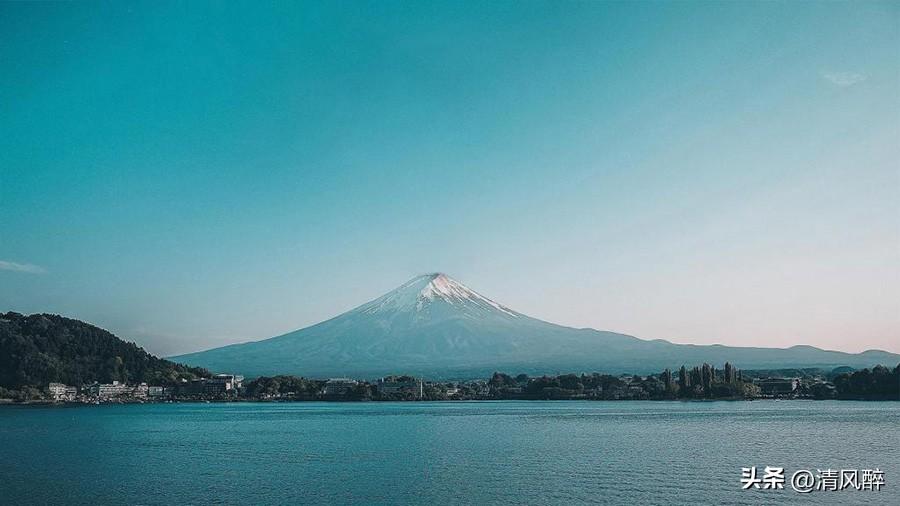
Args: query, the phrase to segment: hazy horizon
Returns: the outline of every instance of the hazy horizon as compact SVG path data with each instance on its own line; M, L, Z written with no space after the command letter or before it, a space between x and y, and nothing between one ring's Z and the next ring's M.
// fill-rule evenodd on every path
M784 347L801 344L853 353L873 348L900 353L900 5L894 2L748 3L579 3L529 2L277 4L192 2L185 4L0 3L0 101L7 105L0 126L0 311L52 312L94 323L163 356L271 337L323 321L380 296L422 272L444 272L484 295L528 316L572 327L588 327L680 343Z

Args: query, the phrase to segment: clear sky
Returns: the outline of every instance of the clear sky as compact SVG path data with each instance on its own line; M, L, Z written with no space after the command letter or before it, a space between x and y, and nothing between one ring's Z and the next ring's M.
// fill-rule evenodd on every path
M159 355L269 337L312 324L367 301L424 272L441 271L515 310L550 321L682 342L777 346L804 344L850 351L900 348L900 4L867 2L279 2L122 2L107 3L0 3L0 310L59 313L101 325Z

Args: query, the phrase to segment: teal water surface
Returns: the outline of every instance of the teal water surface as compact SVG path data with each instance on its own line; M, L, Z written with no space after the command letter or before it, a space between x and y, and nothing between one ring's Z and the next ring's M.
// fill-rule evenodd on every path
M575 504L900 504L900 403L812 401L694 402L528 402L406 403L292 403L168 404L55 407L0 406L0 502L11 504ZM790 473L798 469L881 468L887 485L879 492L843 491L802 494L789 490L741 491L741 466L784 466Z

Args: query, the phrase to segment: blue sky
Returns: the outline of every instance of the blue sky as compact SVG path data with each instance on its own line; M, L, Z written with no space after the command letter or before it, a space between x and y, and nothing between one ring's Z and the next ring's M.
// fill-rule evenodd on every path
M783 346L802 343L850 351L900 348L900 6L890 2L693 3L685 2L498 2L116 3L99 4L3 3L0 16L0 310L61 313L98 324L159 354L171 354L270 336L318 322L373 298L418 274L441 270L517 311L555 322L683 342Z

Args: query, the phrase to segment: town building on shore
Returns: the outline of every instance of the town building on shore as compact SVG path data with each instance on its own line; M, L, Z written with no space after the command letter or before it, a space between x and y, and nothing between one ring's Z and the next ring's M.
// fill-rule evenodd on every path
M157 399L169 397L172 395L172 389L162 386L148 386L148 397L153 399Z
M48 386L48 391L52 400L57 401L72 401L76 399L78 394L78 388L74 386L70 386L60 383L50 383Z
M420 400L424 394L423 380L407 376L387 376L378 380L376 384L377 391L382 395L389 396L393 395L410 396Z
M148 397L149 387L147 383L141 383L134 386L132 392L132 397L139 399L145 399Z
M800 385L800 380L796 378L766 378L764 379L756 380L754 383L758 386L762 395L771 396L789 396L794 394Z
M332 378L327 380L323 388L322 393L327 396L342 396L347 394L358 385L358 381L347 378Z
M107 383L96 382L84 385L80 388L56 382L50 383L46 390L47 398L56 401L74 401L79 400L85 402L110 401L126 401L161 400L183 396L193 398L214 397L219 398L224 395L237 396L242 388L244 377L240 375L228 374L219 374L211 378L203 378L190 381L184 380L177 386L169 386L149 385L145 382L134 384L118 381Z
M231 395L236 395L242 386L244 376L229 374L218 374L211 378L204 378L188 381L184 380L176 389L176 394L180 396L189 396L194 397L208 395L212 396Z
M145 383L130 385L126 383L117 381L107 384L95 383L86 387L86 392L91 396L100 399L125 398L145 399L148 395L149 386Z
M224 394L233 393L241 388L243 380L243 376L230 374L218 374L213 377L204 380L204 387L205 393L212 394Z

